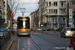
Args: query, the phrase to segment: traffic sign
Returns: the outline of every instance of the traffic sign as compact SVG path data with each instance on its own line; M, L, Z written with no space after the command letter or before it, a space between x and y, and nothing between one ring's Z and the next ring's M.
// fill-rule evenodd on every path
M73 7L70 6L69 9L69 25L73 25L73 19L72 21L73 16L72 18L73 14L72 11L73 13Z
M72 16L71 14L70 16Z
M70 9L70 12L72 12L72 9Z
M69 18L73 18L71 17L73 16L71 12L69 15Z
M72 13L73 9L69 9L69 13Z
M73 7L69 7L69 9L73 9Z
M69 19L69 22L73 22L73 20L71 19Z
M69 22L69 25L73 25L73 22Z

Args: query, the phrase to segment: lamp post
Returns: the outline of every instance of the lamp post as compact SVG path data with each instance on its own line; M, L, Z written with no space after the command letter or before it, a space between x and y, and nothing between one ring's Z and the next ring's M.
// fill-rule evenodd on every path
M69 3L67 1L67 25L69 28Z
M67 5L67 27L69 27L69 0L67 0L66 7Z
M25 10L27 8L20 8L21 10L22 16L24 16Z

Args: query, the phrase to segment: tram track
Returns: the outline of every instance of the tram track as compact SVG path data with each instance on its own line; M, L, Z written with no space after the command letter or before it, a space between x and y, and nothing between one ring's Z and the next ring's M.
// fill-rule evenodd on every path
M45 40L50 43L54 44L55 46L61 48L65 48L63 47L62 47L51 41L45 38L44 38L37 34L36 36L37 36ZM65 49L60 49L63 50L67 50Z
M49 50L52 50L53 47L54 47L54 50L58 48L60 48L61 50L65 50L67 48L63 49L64 47L61 46L62 46L38 34L31 35L30 37L28 36L27 37L25 36L23 37L23 36L18 38L18 49L17 50L21 49L21 48L19 48L21 44L20 43L22 43L22 41L28 42L25 40L30 39L28 41L30 41L30 43L29 43L30 45L29 46L32 46L32 48L30 48L32 50L32 48L35 48L35 50L42 50L44 46L43 47L41 47L43 43L41 44L41 46L39 44L38 42L40 38L41 41L45 41L45 42L48 42L46 44L48 43L48 44L50 43L51 45L53 45L53 47L49 48ZM24 43L23 46L27 46ZM24 47L23 50L27 48ZM22 40L20 41L20 40ZM37 38L37 39L36 38ZM36 39L36 40L35 40ZM40 42L41 43L41 42ZM49 45L50 46L50 45ZM62 48L62 49L61 48Z
M37 49L35 50L41 50L39 46L33 41L34 40L30 38L32 37L23 37L23 38L27 38L31 41L29 42L33 44L29 44L32 45ZM20 42L21 44L20 40L21 40L19 36L18 41L17 50L20 50L19 46L20 48ZM24 46L26 46L25 44ZM26 39L24 39L24 40L25 40ZM23 47L23 49L24 49L24 48Z
M31 41L36 48L36 50L41 50L39 46L30 38Z
M42 37L38 35L35 35L49 42L50 43L51 43L57 46L58 47L62 47L58 45L49 40L47 40L47 39Z

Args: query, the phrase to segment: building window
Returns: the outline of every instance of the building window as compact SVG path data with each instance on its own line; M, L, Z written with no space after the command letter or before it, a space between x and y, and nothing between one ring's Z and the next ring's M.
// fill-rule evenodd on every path
M53 20L54 22L58 22L56 20L58 19L54 17Z
M61 2L61 6L64 7L65 7L65 2Z
M49 9L49 13L53 13L53 9Z
M49 2L49 6L51 6L51 2Z
M53 6L57 6L57 2L52 3L55 5Z
M61 18L61 21L64 21L65 19L66 18Z
M74 6L75 5L75 1L73 1L69 3L71 4L69 5Z
M52 19L55 21L55 18Z
M57 9L54 9L54 13L57 14Z
M63 18L61 18L61 21L63 21Z
M57 9L49 9L49 13L53 13L57 14Z
M61 10L61 14L65 14L65 10L63 10L65 9Z

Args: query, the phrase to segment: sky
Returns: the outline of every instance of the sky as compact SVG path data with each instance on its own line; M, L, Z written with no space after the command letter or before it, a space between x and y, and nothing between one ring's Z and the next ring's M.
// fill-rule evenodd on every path
M39 0L19 0L20 4L20 7L19 8L26 8L25 11L24 16L29 16L31 12L32 12L38 9L38 4ZM16 15L15 14L14 19L17 19L18 16L22 16L21 10L19 9L18 9Z

